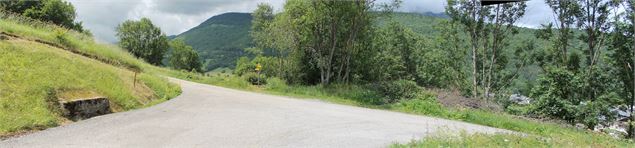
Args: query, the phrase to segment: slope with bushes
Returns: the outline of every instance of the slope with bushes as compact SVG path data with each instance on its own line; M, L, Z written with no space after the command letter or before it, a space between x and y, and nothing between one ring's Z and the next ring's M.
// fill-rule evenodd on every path
M180 89L177 85L169 83L166 79L154 74L144 72L156 68L135 58L121 49L114 46L95 43L90 36L56 26L30 19L4 13L0 13L0 72L0 135L3 135L26 130L42 129L58 125L68 121L57 112L53 104L61 99L74 99L101 96L109 98L111 110L116 112L130 110L158 103L174 97L180 93Z

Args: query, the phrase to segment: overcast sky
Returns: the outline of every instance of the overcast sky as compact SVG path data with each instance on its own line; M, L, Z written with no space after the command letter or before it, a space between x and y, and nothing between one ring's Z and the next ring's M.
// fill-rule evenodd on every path
M168 35L176 35L196 26L212 16L228 12L251 12L256 8L257 4L265 2L271 4L277 12L282 8L285 0L67 0L75 6L78 16L78 20L83 22L84 27L90 30L98 40L108 42L115 42L116 40L114 28L123 21L130 19L139 19L143 17L148 17ZM539 24L551 21L552 15L550 9L545 5L543 0L530 0L528 4L527 12L524 18L518 22L518 25L530 27L540 26ZM445 0L404 0L399 11L408 12L444 12ZM389 0L377 0L380 2Z

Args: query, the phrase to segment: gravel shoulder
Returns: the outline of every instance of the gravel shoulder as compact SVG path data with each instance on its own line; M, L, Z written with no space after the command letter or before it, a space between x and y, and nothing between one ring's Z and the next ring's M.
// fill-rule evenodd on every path
M23 136L8 139L0 142L0 147L385 147L393 143L404 143L434 134L481 133L510 133L510 131L462 122L424 116L335 104L319 101L292 98L242 91L202 84L171 78L170 80L181 85L183 92L180 96L152 107L101 116Z

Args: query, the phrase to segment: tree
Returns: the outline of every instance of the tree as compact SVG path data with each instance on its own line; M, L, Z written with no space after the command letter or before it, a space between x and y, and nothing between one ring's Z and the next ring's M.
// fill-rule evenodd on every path
M295 60L283 65L294 65L298 66L302 74L300 75L310 81L318 80L321 84L328 84L334 81L347 82L350 78L350 74L355 65L353 65L356 53L363 48L362 42L366 41L367 35L370 31L371 23L370 24L372 2L367 0L337 1L323 0L309 1L289 0L285 5L284 11L271 22L268 16L270 9L266 5L262 5L255 13L255 26L253 26L252 35L256 37L256 41L261 45L277 49L279 56L287 56L287 59ZM257 34L263 32L267 33L264 37ZM280 63L286 62L281 59ZM264 26L269 26L266 30ZM266 38L276 36L269 39Z
M408 80L418 80L417 73L418 65L421 65L424 57L421 44L425 40L412 31L396 22L392 21L385 27L380 29L373 34L372 47L365 51L368 52L366 56L370 57L365 64L372 65L366 72L361 74L366 76L368 81L393 81L401 79Z
M570 45L569 41L573 38L573 34L572 27L576 22L576 17L580 15L580 7L577 2L569 0L546 0L547 5L551 8L553 12L556 17L556 28L559 34L557 34L554 43L554 47L551 53L554 53L553 59L549 59L549 63L554 63L558 66L567 66L567 59L569 51ZM548 24L549 28L547 29L551 29L552 24ZM551 30L548 31L551 32Z
M310 61L319 70L320 82L323 84L329 84L335 79L343 82L348 81L352 65L351 63L353 56L360 48L362 40L368 32L371 24L369 15L372 3L365 0L343 1L318 0L309 2L309 7L306 13L303 17L299 18L302 26L299 32L304 36L301 44L306 45L303 49L311 56Z
M580 13L577 17L577 27L583 29L585 33L580 38L587 43L586 54L586 61L588 78L587 82L589 87L587 89L587 97L592 100L596 100L596 97L600 95L597 89L602 89L595 83L603 83L601 82L597 82L595 69L601 54L602 48L606 39L606 32L610 29L609 16L610 12L609 9L611 8L610 1L598 0L583 0L579 1Z
M172 50L170 57L169 55L169 60L170 66L176 69L191 71L198 72L202 72L201 66L202 66L197 53L191 46L184 44L186 43L182 40L175 40L170 42L170 46Z
M624 99L622 103L627 105L629 110L633 113L635 104L635 28L633 24L635 24L635 14L633 14L635 9L635 0L630 0L626 1L621 1L616 4L624 6L626 15L616 15L614 23L614 30L611 32L609 49L610 53L609 56L611 66L617 71L616 74L617 79L622 83L621 91L621 95ZM635 119L632 113L629 119L629 126L627 130L629 138L635 138L635 129L632 124Z
M80 32L85 32L82 26L81 22L74 22L76 16L75 9L71 3L65 1L59 0L42 0L38 1L30 0L11 0L7 1L0 1L0 8L13 13L20 14L24 16L43 21L50 22L63 27L70 29L76 30Z
M556 32L554 40L550 36L554 35L551 29L553 24L543 25L547 28L538 32L537 37L552 41L552 48L541 56L549 58L539 58L549 62L541 62L545 73L541 76L543 80L554 80L552 81L541 81L532 93L533 97L537 98L536 102L552 102L533 104L533 111L543 113L548 116L564 119L572 123L582 123L592 130L597 125L610 120L615 115L609 112L609 108L620 104L619 90L627 83L620 83L611 75L623 73L624 69L616 68L602 62L602 51L606 51L607 31L621 31L617 28L611 29L611 24L609 18L611 14L610 10L616 6L611 1L599 0L559 1L547 0L546 3L551 7L557 18ZM586 48L582 48L583 54L579 54L570 44L574 37L574 26L580 29L584 32L577 38L586 43ZM625 60L623 55L611 55L615 59ZM624 63L620 62L611 62L616 66ZM597 120L600 116L608 118L605 120ZM615 43L612 50L619 50ZM614 35L614 42L618 39ZM567 80L560 77L566 76ZM558 73L567 75L556 75Z
M116 31L117 31L116 35L120 40L119 45L123 48L127 50L135 56L143 59L152 64L156 65L160 65L165 53L169 47L167 38L165 34L161 32L160 28L154 26L150 20L146 18L142 18L142 19L138 21L128 20L117 26Z
M471 50L472 72L472 96L474 97L478 96L478 88L479 76L478 71L479 67L478 63L479 57L479 52L484 46L482 43L486 38L488 32L485 26L485 22L491 15L489 6L480 6L478 0L447 0L446 13L450 16L452 20L460 24L462 24L465 31L468 35Z
M514 25L516 21L523 16L526 8L525 2L521 2L502 4L498 4L494 7L490 6L481 6L479 0L447 0L446 12L454 23L460 24L463 29L468 35L471 50L472 74L472 96L477 97L480 90L483 90L483 98L489 98L492 90L498 90L503 85L498 83L508 83L515 75L512 74L511 77L504 75L500 71L505 68L507 59L502 54L502 49L507 47L506 39L517 32Z
M512 35L517 34L517 30L514 25L517 20L524 16L525 10L527 6L525 2L517 2L515 3L498 4L491 10L494 15L493 19L489 20L489 25L491 28L491 40L490 45L486 45L486 49L483 51L485 59L483 61L482 79L483 83L485 97L488 98L492 90L498 89L503 85L498 83L508 83L513 79L516 74L509 76L504 75L500 72L507 66L506 60L502 53L503 49L509 45L506 41ZM517 67L515 68L519 69L522 67ZM524 64L520 65L524 67Z
M271 41L272 37L268 35L272 34L269 30L274 18L273 12L273 8L268 4L262 3L264 4L259 4L256 10L251 14L253 19L252 20L252 24L250 34L251 38L252 37L257 48L270 48Z

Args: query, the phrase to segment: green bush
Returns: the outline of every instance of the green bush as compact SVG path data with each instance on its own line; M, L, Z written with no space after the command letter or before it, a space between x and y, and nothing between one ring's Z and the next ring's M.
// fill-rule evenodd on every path
M243 77L245 80L253 85L266 85L267 83L267 78L263 75L259 75L256 73L251 72L243 75Z
M375 85L370 87L372 87L385 97L384 102L387 103L393 103L398 102L402 100L409 100L415 98L419 96L422 90L422 88L417 85L416 82L408 80L398 80L394 81L390 81L382 82L378 84L372 84Z
M536 98L535 102L532 105L531 112L540 116L545 116L562 119L573 123L575 120L577 111L576 107L581 101L583 97L574 92L580 90L583 84L580 78L574 75L574 73L568 70L560 68L549 68L538 80L537 86L532 91L532 98Z
M241 57L237 60L236 65L236 66L233 72L235 74L239 76L241 76L246 73L251 72L253 72L255 68L255 65L252 65L248 57Z

